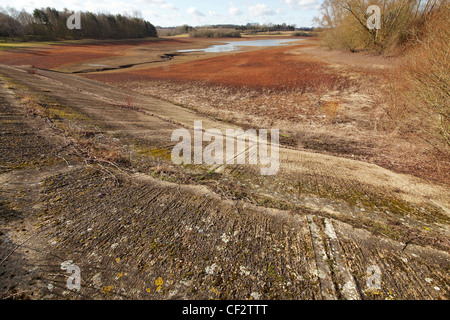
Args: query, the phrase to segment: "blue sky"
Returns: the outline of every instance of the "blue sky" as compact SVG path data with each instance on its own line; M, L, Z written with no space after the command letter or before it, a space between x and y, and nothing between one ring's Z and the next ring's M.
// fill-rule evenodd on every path
M250 22L267 23L282 23L295 24L299 26L313 26L312 20L318 13L318 8L324 0L241 0L237 1L197 0L186 1L180 0L65 0L17 0L13 2L9 0L0 0L0 6L5 8L11 6L17 9L24 9L29 12L38 7L52 7L60 10L64 8L87 11L100 12L138 14L155 25L164 26L172 26L187 24L195 26L199 25L228 23L235 24L245 24Z

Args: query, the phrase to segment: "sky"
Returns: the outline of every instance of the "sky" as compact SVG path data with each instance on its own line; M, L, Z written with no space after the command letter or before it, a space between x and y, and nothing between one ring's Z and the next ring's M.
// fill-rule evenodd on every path
M155 25L166 27L186 24L194 26L217 24L225 24L270 23L279 24L283 23L294 24L298 27L314 27L313 18L318 15L318 9L323 0L236 0L232 1L226 0L219 1L213 0L85 0L0 0L0 8L12 7L19 10L23 9L30 13L34 8L51 7L60 10L65 8L76 11L89 11L98 13L127 14L132 15L136 14Z

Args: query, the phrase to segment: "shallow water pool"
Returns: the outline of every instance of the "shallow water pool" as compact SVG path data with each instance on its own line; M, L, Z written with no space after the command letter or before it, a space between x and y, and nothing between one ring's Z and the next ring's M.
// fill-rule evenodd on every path
M304 39L266 39L262 40L257 40L239 41L225 42L224 44L214 45L207 48L201 49L197 49L179 50L179 52L206 52L210 53L221 52L225 52L236 51L245 46L272 46L289 45L293 42L299 41Z

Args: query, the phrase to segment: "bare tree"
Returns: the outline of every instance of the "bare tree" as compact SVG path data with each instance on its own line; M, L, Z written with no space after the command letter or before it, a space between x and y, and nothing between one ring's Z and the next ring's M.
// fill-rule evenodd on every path
M338 0L325 0L321 6L320 17L316 19L317 23L326 30L324 39L329 42L329 47L346 47L346 43L354 43L360 49L369 49L381 52L386 52L393 48L397 48L406 43L418 32L431 14L440 7L449 1L447 0ZM368 16L367 11L368 5L378 5L381 10L381 30L368 29L367 22Z

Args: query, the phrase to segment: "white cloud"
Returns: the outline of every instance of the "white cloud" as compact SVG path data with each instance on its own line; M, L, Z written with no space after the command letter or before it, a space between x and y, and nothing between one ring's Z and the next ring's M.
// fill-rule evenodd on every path
M230 23L243 24L251 22L269 23L267 22L279 23L283 22L305 26L313 25L309 17L316 13L311 12L318 9L322 0L245 0L241 1L233 0L226 0L220 6L204 1L199 0L190 2L177 0L63 0L0 0L0 7L11 6L19 10L23 8L30 12L37 7L53 7L60 11L65 7L76 11L80 10L85 11L109 13L115 14L141 12L143 17L155 25L168 26L174 26L186 23L191 25L214 24Z
M151 10L156 12L163 9L168 10L177 10L178 8L174 5L166 0L86 0L82 1L76 0L14 0L13 6L11 0L0 0L0 7L3 6L11 5L17 9L24 9L30 13L34 8L49 7L56 8L57 10L61 10L66 7L71 10L76 10L96 12L123 13L127 13L135 11L141 11Z
M249 12L250 16L256 17L271 16L275 15L277 13L272 9L267 6L268 5L258 3L254 6L252 6L248 7Z
M230 5L230 7L228 11L230 15L237 16L242 14L242 11L231 2Z
M319 9L321 1L319 0L284 0L284 2L288 7L292 9L309 10L315 10Z
M209 10L208 13L208 15L213 16L220 16L220 14L215 11L211 10Z
M164 0L144 0L145 2L150 4L151 6L160 8L165 9L177 10L179 9L172 4L173 3L168 3Z
M187 9L186 10L187 13L198 17L202 17L206 15L205 14L198 10L198 9L194 7L191 7Z
M174 10L178 10L179 9L172 4L170 3L165 3L161 5L161 8Z

